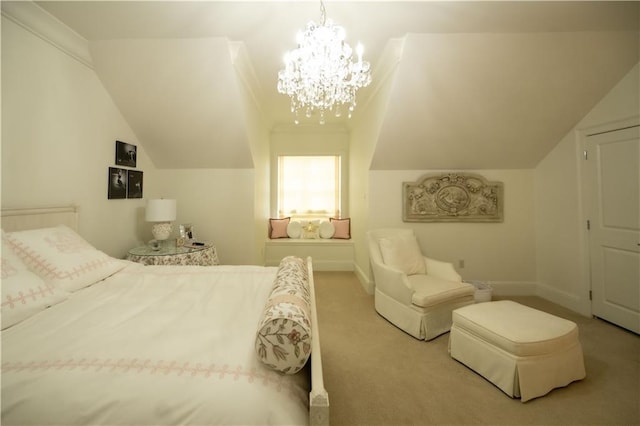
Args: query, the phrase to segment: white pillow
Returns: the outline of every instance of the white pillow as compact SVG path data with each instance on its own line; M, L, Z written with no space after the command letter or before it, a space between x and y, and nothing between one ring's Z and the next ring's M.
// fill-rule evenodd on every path
M415 236L410 236L383 238L379 239L379 244L383 260L383 262L387 265L404 272L408 275L421 274L426 274L425 262Z
M287 234L289 238L296 239L300 238L302 233L302 224L298 221L291 221L287 226Z
M71 229L65 226L6 233L6 237L13 250L30 269L43 279L62 289L69 291L75 291L104 279L124 268L127 263L111 257L96 249Z
M68 293L55 287L27 269L27 267L13 251L5 239L5 233L2 231L2 250L0 260L1 294L2 292L1 307L2 329L7 328L45 309L66 299Z
M333 224L329 221L322 221L320 224L319 230L319 234L321 238L325 239L329 239L333 237L335 233L335 228Z

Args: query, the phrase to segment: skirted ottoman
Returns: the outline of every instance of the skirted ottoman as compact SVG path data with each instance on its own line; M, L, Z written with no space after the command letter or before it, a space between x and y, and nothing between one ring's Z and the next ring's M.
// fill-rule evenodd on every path
M575 323L512 301L504 300L465 306L453 311L449 343L449 351L451 356L487 379L511 397L520 397L522 402L545 395L554 388L563 387L574 381L582 379L586 376L582 350L578 337L578 328Z

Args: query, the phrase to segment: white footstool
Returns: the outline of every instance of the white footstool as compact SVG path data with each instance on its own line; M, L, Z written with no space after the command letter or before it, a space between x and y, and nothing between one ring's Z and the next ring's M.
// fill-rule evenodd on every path
M535 309L510 301L505 300L471 305L454 310L452 316L452 324L449 341L449 350L451 357L459 361L483 376L511 397L520 397L522 402L545 395L553 389L565 386L574 381L582 379L586 376L582 350L578 337L578 328L575 323Z

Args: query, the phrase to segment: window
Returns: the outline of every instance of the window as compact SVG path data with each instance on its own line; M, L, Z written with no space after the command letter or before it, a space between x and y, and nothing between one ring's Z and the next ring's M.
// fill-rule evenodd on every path
M278 217L285 217L289 216L302 219L314 219L332 217L340 217L341 211L341 157L332 155L323 155L319 156L278 156L278 174L277 205Z

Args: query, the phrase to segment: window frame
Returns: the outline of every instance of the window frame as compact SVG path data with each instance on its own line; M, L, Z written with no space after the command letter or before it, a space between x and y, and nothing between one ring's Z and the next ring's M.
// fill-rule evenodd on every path
M306 221L310 220L327 219L331 217L341 217L343 209L342 206L342 195L343 191L342 184L342 156L331 154L310 155L304 154L297 155L277 155L277 185L276 206L278 218L290 217L295 220L301 220ZM295 213L282 211L280 207L280 199L282 192L280 185L282 181L281 176L281 168L283 158L296 158L294 157L315 158L320 158L322 157L331 158L337 167L334 171L336 180L336 186L338 193L335 199L336 205L334 210L314 211L307 211Z
M341 218L349 217L349 210L348 206L349 194L349 165L348 138L346 143L342 143L324 139L324 141L320 141L313 146L295 141L298 143L272 143L271 149L270 174L270 214L272 218L280 218L278 211L278 196L279 192L278 179L278 164L280 156L340 156L340 214ZM311 220L308 218L304 218L300 217L299 220Z

